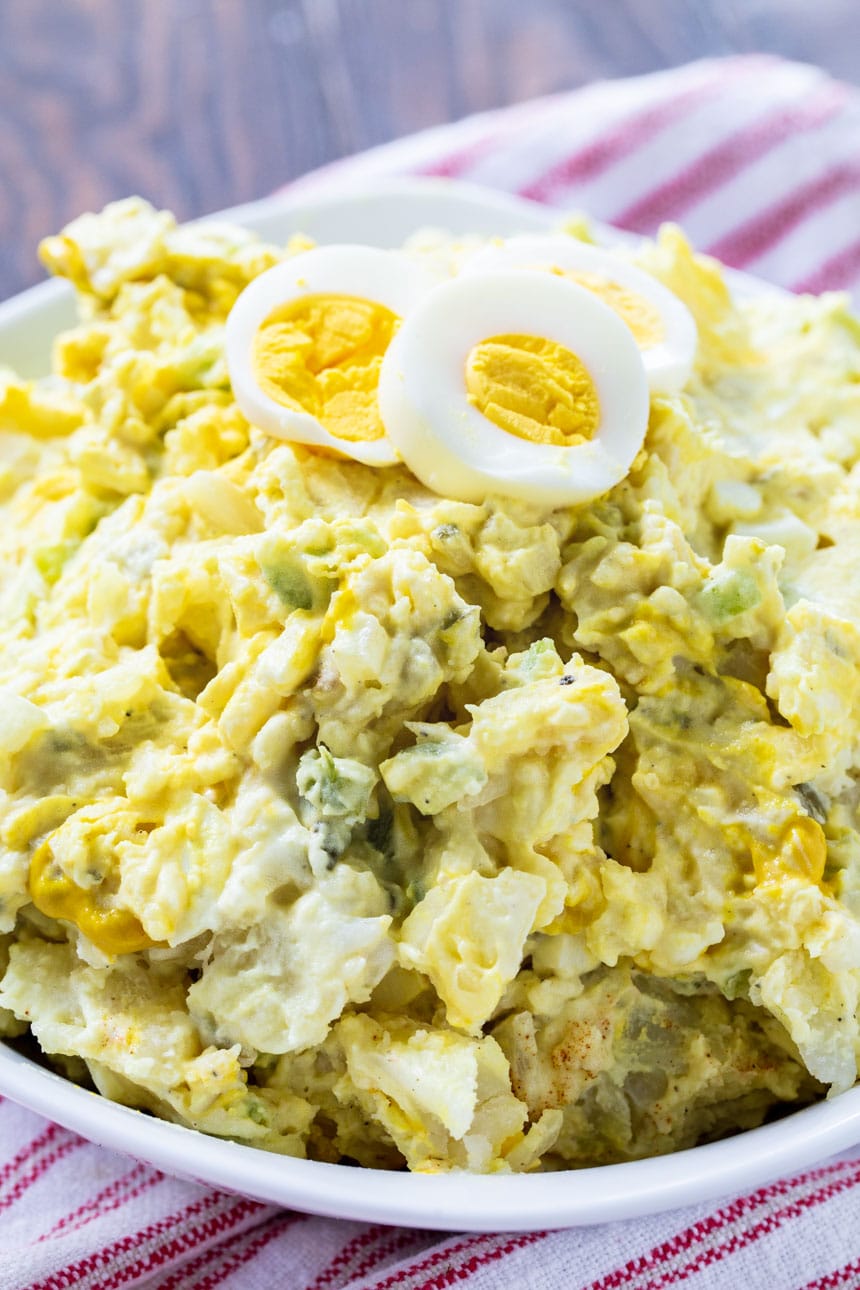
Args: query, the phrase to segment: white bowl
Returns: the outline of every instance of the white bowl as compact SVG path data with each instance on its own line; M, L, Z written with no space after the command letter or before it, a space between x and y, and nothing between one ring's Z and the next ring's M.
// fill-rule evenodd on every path
M630 1218L752 1187L860 1141L860 1088L720 1142L654 1159L567 1172L504 1176L476 1176L459 1173L426 1176L370 1170L291 1159L198 1133L110 1102L63 1079L0 1043L0 1093L100 1144L127 1153L174 1174L303 1211L346 1218L429 1228L481 1231L561 1227ZM284 195L220 214L281 242L293 231L303 231L320 241L363 241L377 246L398 245L416 228L433 224L456 233L509 234L546 229L555 223L554 213L534 204L442 179L377 183L371 192L352 191L300 201ZM32 376L47 372L52 336L73 321L73 292L64 284L50 281L0 305L0 362ZM732 287L739 295L774 290L742 275L731 274ZM619 236L611 230L603 230L608 241Z

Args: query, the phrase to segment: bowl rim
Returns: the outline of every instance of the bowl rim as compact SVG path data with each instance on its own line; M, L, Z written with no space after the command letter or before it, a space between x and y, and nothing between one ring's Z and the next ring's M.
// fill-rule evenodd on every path
M313 1214L442 1230L511 1231L567 1227L633 1218L719 1197L807 1166L860 1141L860 1087L720 1141L644 1160L547 1173L478 1175L458 1171L436 1174L390 1172L296 1159L199 1132L119 1104L76 1085L0 1041L0 1094L100 1145L133 1156L179 1177ZM359 226L380 245L397 245L410 229L437 223L454 231L504 234L554 228L562 213L516 197L451 180L407 179L344 186L335 182L293 195L288 191L207 217L205 222L230 220L272 237L303 229L325 242L334 228ZM0 345L10 345L35 372L57 328L70 324L73 293L66 284L49 280L0 304ZM779 289L730 270L728 279L737 295L781 294ZM594 222L600 241L631 242L631 236Z
M376 1170L292 1158L207 1134L111 1101L45 1068L0 1042L0 1094L76 1132L98 1145L130 1155L177 1177L312 1214L438 1230L483 1232L565 1228L640 1217L705 1201L759 1186L817 1162L860 1141L860 1087L729 1138L666 1155L629 1162L547 1173L475 1175L462 1171L428 1174Z

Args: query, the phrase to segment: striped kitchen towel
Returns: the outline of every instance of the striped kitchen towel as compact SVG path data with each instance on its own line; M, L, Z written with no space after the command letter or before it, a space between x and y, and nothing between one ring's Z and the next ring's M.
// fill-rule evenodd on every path
M797 291L860 289L860 92L814 68L763 54L697 62L674 70L626 80L603 82L424 132L335 163L299 180L289 191L310 193L385 176L434 175L471 181L561 208L574 208L633 232L652 235L665 220L680 221L694 244L728 264Z
M0 1286L4 1290L122 1290L129 1287L161 1290L438 1290L463 1284L474 1290L665 1290L671 1287L730 1290L828 1290L860 1286L860 1155L854 1153L735 1197L638 1220L567 1231L441 1236L428 1231L329 1220L283 1211L237 1196L173 1179L150 1167L98 1147L7 1102L0 1102Z
M669 1287L833 1290L860 1286L860 1150L739 1196L649 1218L572 1231L439 1237L438 1233L307 1217L175 1179L99 1147L0 1098L0 1290L115 1290L139 1286L151 1290L434 1290L462 1284L473 1290L664 1290ZM594 85L433 130L328 167L293 186L311 192L388 175L430 174L470 179L559 207L574 207L637 232L652 233L663 219L680 220L700 248L790 288L812 290L860 287L860 94L812 68L757 56L705 62L639 79Z

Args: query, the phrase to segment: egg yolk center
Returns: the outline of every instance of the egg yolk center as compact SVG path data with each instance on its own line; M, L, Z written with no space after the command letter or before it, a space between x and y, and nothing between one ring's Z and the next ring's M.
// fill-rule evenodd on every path
M379 303L358 297L322 293L303 296L278 308L266 320L255 335L252 353L254 372L261 389L278 404L313 415L332 436L351 442L375 441L383 437L384 429L378 409L377 392L381 362L400 321L397 315Z
M640 349L652 348L661 342L665 335L663 323L658 309L645 297L602 275L585 271L556 269L555 272L585 288L601 299L614 310L631 331Z
M584 364L572 351L549 339L524 335L500 335L481 342L470 351L466 364L466 384L469 400L482 414L501 429L534 443L572 447L591 439L597 431L600 420L600 407L596 387Z

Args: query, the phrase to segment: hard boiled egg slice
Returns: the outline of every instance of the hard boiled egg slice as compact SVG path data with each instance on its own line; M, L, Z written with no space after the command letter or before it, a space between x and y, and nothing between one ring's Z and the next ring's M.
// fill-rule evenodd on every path
M608 490L626 475L643 441L649 414L648 386L641 354L629 329L603 300L567 279L551 274L510 271L462 276L435 288L404 321L383 360L379 386L379 405L387 433L414 474L431 490L463 501L481 501L489 492L530 499L552 506L584 502Z
M609 251L593 247L572 237L533 235L491 243L471 257L464 266L464 273L481 273L512 269L544 270L569 278L604 300L627 325L641 351L650 387L656 393L674 393L685 385L691 373L698 339L696 324L689 310L677 296L652 276Z
M256 277L238 297L226 323L226 355L235 399L248 421L275 437L301 443L377 466L390 465L399 459L396 449L386 436L376 400L381 361L402 319L439 280L438 275L407 254L356 245L331 245L300 253Z

